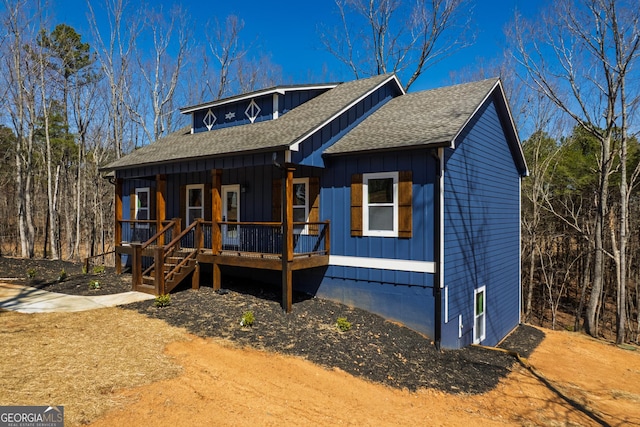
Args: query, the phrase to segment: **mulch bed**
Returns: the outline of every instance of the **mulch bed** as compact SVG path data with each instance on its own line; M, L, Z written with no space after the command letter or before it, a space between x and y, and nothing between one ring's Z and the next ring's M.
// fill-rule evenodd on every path
M326 368L338 368L351 374L394 387L407 389L432 388L447 392L476 394L490 391L510 372L516 362L512 355L475 346L453 351L438 351L429 338L401 325L387 321L378 315L330 301L299 294L294 296L293 312L286 314L281 310L279 289L255 282L226 280L221 291L214 291L209 287L203 287L196 291L189 289L178 290L171 294L171 304L166 307L155 307L153 300L122 306L182 328L198 336L227 339L240 345L303 357ZM25 276L27 268L37 268L42 281L38 283L22 278L23 282L46 290L81 295L130 291L130 275L116 276L111 268L101 275L83 274L80 265L58 261L36 260L23 260L0 257L0 277ZM501 347L528 357L545 336L543 332L530 326L521 325L501 343ZM250 310L256 318L252 327L244 327L240 325L243 314ZM341 333L335 325L339 316L351 323L351 329ZM99 291L89 290L87 285L94 275L104 284ZM62 267L69 276L62 283L55 280Z
M131 275L117 275L114 268L105 267L103 272L98 273L100 267L94 271L95 266L90 266L87 272L83 273L83 266L79 263L60 260L10 258L0 256L0 281L5 281L11 283L17 283L49 291L77 295L106 295L131 291ZM100 284L100 289L90 289L89 284L97 280ZM64 280L60 280L62 270L67 274ZM29 277L30 271L35 277Z

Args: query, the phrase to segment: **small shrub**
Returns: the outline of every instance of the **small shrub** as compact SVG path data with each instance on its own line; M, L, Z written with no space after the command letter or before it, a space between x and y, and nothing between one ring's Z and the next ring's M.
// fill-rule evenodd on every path
M348 321L347 321L346 317L339 317L336 322L337 329L341 332L345 332L349 331L352 327L352 324Z
M97 280L93 280L89 282L89 289L94 290L100 289L101 287L101 285L99 281Z
M242 327L252 327L254 323L255 319L254 313L251 311L246 311L243 315L241 319L240 324Z
M60 282L62 282L67 279L67 274L65 270L63 269L62 269L59 274L57 281Z
M27 276L30 280L31 279L35 278L37 274L37 270L34 268L29 268L27 271Z
M105 271L105 266L94 266L93 271L93 273L98 275L99 274L103 274Z
M86 265L83 265L82 270L82 274L85 275L88 273L87 267L88 268Z
M157 307L165 307L170 305L171 303L171 299L170 294L162 294L164 295L159 295L155 297L154 305Z

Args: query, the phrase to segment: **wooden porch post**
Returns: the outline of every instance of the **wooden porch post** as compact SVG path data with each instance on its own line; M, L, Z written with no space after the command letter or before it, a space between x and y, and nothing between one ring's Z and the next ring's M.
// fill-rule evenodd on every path
M122 273L122 255L117 251L117 247L121 245L122 241L122 204L123 182L122 178L117 178L115 182L115 219L114 223L115 227L114 232L114 248L116 249L115 256L115 265L117 275Z
M181 218L177 217L178 218L173 218L174 224L172 232L172 239L176 237L182 232L181 227ZM177 246L176 244L176 249L180 249L180 243L178 242Z
M166 188L166 175L162 174L158 174L156 177L156 213L155 211L157 226L157 231L160 231L166 218L166 204L165 200ZM158 246L163 246L165 242L164 241L164 234L159 236L159 237L157 242Z
M221 194L222 170L218 169L211 170L211 177L212 183L211 187L212 215L212 245L213 255L217 255L221 252L222 244L221 227L220 223L222 220L222 205Z
M220 289L221 285L221 275L220 268L216 261L216 256L220 254L222 247L222 239L221 226L220 222L222 221L222 201L221 196L222 170L220 169L213 169L211 172L211 179L212 183L211 187L212 215L212 253L214 257L213 268L213 289L216 290Z
M198 222L195 229L195 238L196 254L200 254L204 246L203 219L197 219ZM200 266L197 260L197 255L196 256L196 262L195 269L192 275L192 289L199 289L200 275Z
M293 252L293 173L296 169L290 165L286 165L286 175L283 181L283 236L282 259L282 307L287 313L291 311L292 307L292 274Z
M161 247L156 247L154 253L154 272L155 274L154 281L157 295L164 295L165 293L164 259L164 249Z
M131 272L132 270L132 290L137 290L142 283L142 244L138 243L131 243L132 251Z

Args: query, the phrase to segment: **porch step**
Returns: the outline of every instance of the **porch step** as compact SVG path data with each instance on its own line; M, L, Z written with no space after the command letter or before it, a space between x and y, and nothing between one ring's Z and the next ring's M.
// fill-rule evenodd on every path
M143 284L137 287L136 290L140 292L142 292L153 295L156 295L156 292L155 285L148 285L143 283Z
M196 259L189 259L186 264L182 266L175 272L171 278L165 281L165 292L169 292L181 283L189 274L195 270L196 264Z
M196 269L196 262L195 258L189 260L178 268L175 267L184 261L184 257L177 256L177 253L169 257L162 267L163 273L165 277L164 292L168 293L176 287L191 273ZM138 286L136 290L149 293L156 294L160 292L155 279L155 268L148 272L148 275L143 276L141 285ZM184 256L187 256L193 252L187 252ZM171 277L167 278L168 274L172 272Z

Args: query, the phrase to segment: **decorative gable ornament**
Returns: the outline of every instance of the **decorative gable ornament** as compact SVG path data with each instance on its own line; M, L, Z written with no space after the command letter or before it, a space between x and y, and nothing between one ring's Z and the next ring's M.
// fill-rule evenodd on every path
M259 106L256 104L254 100L253 99L245 111L245 114L252 124L258 116L261 110Z
M231 120L235 118L235 112L229 112L225 114L225 120Z
M211 130L217 120L217 118L210 108L209 109L203 120L203 122L209 131L210 130Z

